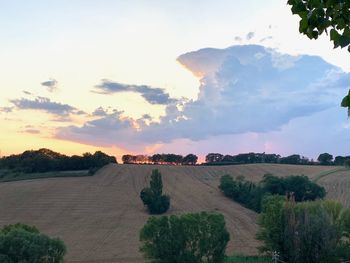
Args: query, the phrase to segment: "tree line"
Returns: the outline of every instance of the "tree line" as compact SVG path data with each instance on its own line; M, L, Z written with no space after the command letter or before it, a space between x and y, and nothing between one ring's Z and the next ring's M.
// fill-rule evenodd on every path
M182 165L194 165L198 162L198 158L197 156L193 154L189 154L185 156L180 155L176 154L160 154L158 153L151 156L145 155L133 155L127 154L122 156L122 160L124 164L161 164Z
M43 148L38 150L29 150L20 154L7 156L0 158L0 169L8 169L26 173L48 172L53 171L61 171L84 170L93 170L101 167L109 163L117 163L115 156L110 156L100 151L97 151L93 154L89 153L85 153L81 156L75 155L69 156Z
M323 153L318 156L317 161L298 154L295 154L284 157L278 154L274 154L258 153L251 152L249 153L243 153L235 155L225 155L218 153L210 153L206 155L205 159L206 165L214 165L237 164L264 163L276 163L285 164L308 165L343 165L350 166L350 156L336 156L334 159L332 154L327 153Z

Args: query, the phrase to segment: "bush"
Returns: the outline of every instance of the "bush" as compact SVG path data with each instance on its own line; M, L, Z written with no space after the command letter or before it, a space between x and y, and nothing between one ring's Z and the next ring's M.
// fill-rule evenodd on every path
M169 209L170 205L170 197L166 195L163 195L162 192L163 187L161 173L156 169L152 171L151 179L149 188L144 188L140 193L140 197L143 202L143 203L148 209L151 214L160 214L164 213Z
M266 174L262 182L263 191L269 193L273 195L284 195L289 193L293 193L295 201L299 202L304 201L315 200L319 198L325 198L326 192L324 188L311 181L308 177L304 176L295 175L291 175L286 177L277 177L272 175Z
M219 187L222 192L228 197L243 205L248 208L253 210L257 212L260 212L262 194L262 189L258 186L252 182L244 180L244 178L239 178L235 179L228 175L221 176L221 178Z
M150 259L154 262L161 263L175 263L179 262L184 263L219 263L224 262L226 246L229 240L229 234L226 229L224 218L221 214L211 214L203 212L194 214L187 214L180 216L173 216L151 217L143 228L140 233L140 239L143 243L141 250L144 254L146 258Z
M304 176L296 176L292 175L287 177L278 177L267 174L259 185L240 177L234 178L229 175L225 175L221 177L219 187L222 192L228 197L248 208L257 212L261 212L261 203L264 197L268 195L293 195L297 202L319 199L324 197L326 193L324 188L310 181L308 177Z
M16 224L14 225L9 225L0 230L0 262L7 263L15 263L19 262L28 263L45 263L49 262L56 263L61 263L66 252L66 248L64 244L61 240L55 238L53 239L41 233L34 227L21 224Z

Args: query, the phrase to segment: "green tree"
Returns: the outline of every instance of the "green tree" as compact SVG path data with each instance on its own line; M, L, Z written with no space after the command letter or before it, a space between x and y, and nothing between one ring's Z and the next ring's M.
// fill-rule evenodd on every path
M59 263L63 262L63 259L66 252L66 248L63 242L59 239L49 237L41 233L34 227L22 224L17 224L13 225L9 225L0 230L0 261L4 263Z
M147 258L152 260L152 262L157 263L220 263L224 261L225 251L226 246L229 240L229 234L226 229L224 217L220 214L214 214L204 212L193 214L187 214L179 216L175 216L151 217L143 228L140 233L140 239L143 243L141 250Z
M143 202L143 203L148 209L151 214L160 214L164 213L169 209L170 205L170 197L167 195L163 195L163 186L161 174L158 169L154 169L151 176L150 187L145 188L144 187L140 193L140 197Z

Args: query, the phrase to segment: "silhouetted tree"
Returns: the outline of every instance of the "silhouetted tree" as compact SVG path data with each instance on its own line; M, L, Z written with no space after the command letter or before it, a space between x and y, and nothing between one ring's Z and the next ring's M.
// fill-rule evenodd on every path
M321 163L319 164L326 165L331 165L332 163L333 157L334 156L328 153L323 153L319 155L317 160Z
M189 165L195 165L197 163L198 157L195 155L193 154L189 154L185 156L182 161L182 164Z
M208 153L210 154L206 155L205 161L207 162L205 163L210 163L221 162L223 158L223 155L218 153Z

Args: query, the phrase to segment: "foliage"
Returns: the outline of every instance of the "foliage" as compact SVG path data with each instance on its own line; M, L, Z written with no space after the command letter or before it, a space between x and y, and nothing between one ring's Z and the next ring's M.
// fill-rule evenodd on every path
M225 175L221 177L220 182L219 188L224 194L226 196L242 204L246 207L255 211L260 212L261 201L262 195L262 189L258 186L252 182L247 181L242 178L235 179L229 175Z
M271 253L275 251L279 252L282 260L292 263L326 263L338 262L345 259L346 255L350 255L350 248L348 240L344 230L350 210L342 208L341 204L333 201L318 201L295 203L293 199L285 201L279 197L270 197L264 200L263 208L259 220L260 229L257 238L265 243L260 249L263 252Z
M304 164L308 164L310 163L308 159L305 157L298 154L294 154L289 156L281 158L280 161L281 164L299 164L303 165Z
M334 48L341 47L347 47L350 52L350 19L349 21L350 13L350 0L288 0L288 4L292 6L291 10L293 14L297 14L301 18L299 28L300 33L304 34L311 39L316 39L325 32L327 35L330 28L330 39L334 44Z
M162 179L161 174L158 169L156 169L152 171L151 179L149 188L144 188L140 193L140 197L143 202L143 203L148 209L151 214L160 214L164 213L169 209L170 203L170 197L166 195L163 195L162 189L163 189Z
M320 164L324 165L328 165L332 164L333 157L334 156L328 153L323 153L319 155L317 160L321 163Z
M350 156L336 156L334 160L334 164L337 165L341 165L341 166L345 165L345 162L348 162L350 160Z
M236 155L223 155L219 153L209 153L206 157L206 163L209 164L234 164L255 163L277 163L280 157L280 156L276 154L254 153L250 152L252 153L243 153Z
M220 214L213 214L202 212L203 213L188 214L176 216L151 217L141 231L140 235L140 239L143 243L141 250L148 259L155 263L175 263L179 262L184 263L220 263L224 261L225 251L226 246L229 240L229 234L226 229L224 217Z
M81 156L74 155L70 157L44 148L36 151L26 151L21 154L7 156L0 159L0 169L8 169L26 173L37 173L53 171L64 171L83 170L87 170L91 168L99 168L109 163L116 163L115 157L109 156L101 151L97 151L93 154L85 153Z
M324 188L311 181L307 176L292 175L285 177L277 177L272 175L266 174L262 181L262 187L264 193L269 193L275 195L284 195L288 193L293 193L296 202L312 200L325 197L326 193Z
M223 155L219 153L209 153L206 157L206 165L215 165L238 164L262 163L270 163L293 164L297 164L304 165L308 164L311 165L315 164L311 159L311 161L307 158L298 154L294 154L286 157L282 157L278 154L274 154L258 153L251 152L249 153L241 153L237 155Z
M225 263L271 263L271 257L261 256L230 256L225 259Z
M127 154L122 156L122 160L124 164L166 164L177 165L181 164L186 165L195 165L197 162L198 158L197 156L193 154L189 154L184 157L182 155L172 154L154 154L153 156L141 155L133 155Z
M310 181L308 177L304 176L295 176L293 175L285 177L278 177L268 174L266 174L260 184L256 184L239 177L235 179L229 175L221 176L219 188L224 194L226 196L243 205L248 208L260 213L263 197L269 195L281 195L292 194L297 202L309 200L313 200L324 197L326 193L324 188Z
M189 154L185 156L182 161L182 164L187 165L195 165L197 163L198 159L199 158L195 155L193 154Z
M63 262L63 258L66 252L66 248L64 244L61 240L49 237L41 233L34 227L22 224L16 224L14 225L9 225L0 230L0 261L6 263L15 263L19 262L28 263L58 263Z

